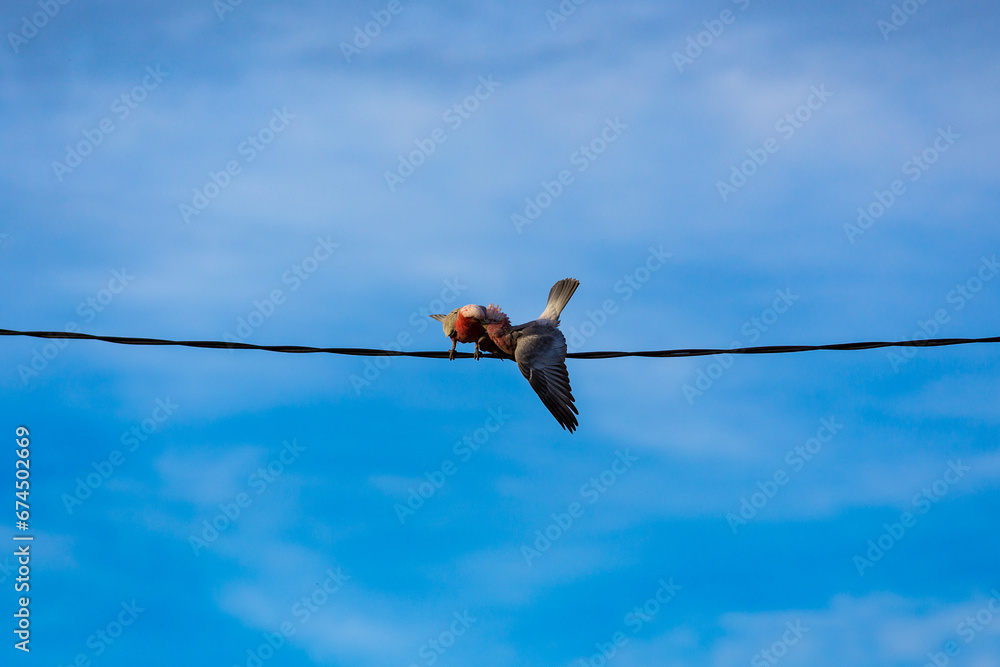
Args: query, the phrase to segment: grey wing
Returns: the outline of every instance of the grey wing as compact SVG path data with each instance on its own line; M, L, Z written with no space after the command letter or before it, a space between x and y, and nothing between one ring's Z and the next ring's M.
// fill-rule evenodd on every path
M545 406L553 415L562 427L570 432L574 432L578 424L575 414L580 414L575 406L567 370L565 365L566 343L563 334L555 327L530 327L518 338L515 353L515 359L522 373Z
M455 324L457 317L458 309L455 309L447 314L429 314L430 317L442 323L442 328L444 332L448 337L452 338L457 335Z

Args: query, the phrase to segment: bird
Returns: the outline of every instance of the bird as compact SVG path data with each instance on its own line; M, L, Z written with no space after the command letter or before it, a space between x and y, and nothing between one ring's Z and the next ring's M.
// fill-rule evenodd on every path
M572 433L577 429L578 421L576 417L579 413L575 405L565 361L567 350L565 337L559 329L560 315L579 285L579 280L568 278L558 282L551 288L545 309L537 320L512 327L508 316L496 305L491 303L483 315L476 311L469 311L482 325L488 336L500 351L513 356L521 372L546 407L562 427Z
M449 355L449 360L455 360L456 343L467 343L474 342L476 346L472 357L477 360L481 357L481 351L493 353L501 352L486 333L481 322L486 318L486 309L481 305L470 304L453 310L447 314L430 314L430 317L442 323L443 332L452 340L452 345Z

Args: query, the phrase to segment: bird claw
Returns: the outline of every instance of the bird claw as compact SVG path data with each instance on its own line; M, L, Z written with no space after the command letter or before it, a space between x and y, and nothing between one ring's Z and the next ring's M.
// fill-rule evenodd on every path
M481 352L478 344L477 342L473 355L474 360L478 360L482 357Z
M455 356L455 350L453 347L449 352L449 360L452 361L454 360Z

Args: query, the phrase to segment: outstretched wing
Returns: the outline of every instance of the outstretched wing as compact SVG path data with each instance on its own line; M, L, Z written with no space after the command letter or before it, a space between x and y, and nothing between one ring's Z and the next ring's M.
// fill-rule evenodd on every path
M567 370L565 365L566 343L563 335L556 327L542 326L531 326L521 331L515 351L515 359L522 373L545 406L553 415L562 427L570 432L574 432L578 424L575 414L579 414L574 402Z

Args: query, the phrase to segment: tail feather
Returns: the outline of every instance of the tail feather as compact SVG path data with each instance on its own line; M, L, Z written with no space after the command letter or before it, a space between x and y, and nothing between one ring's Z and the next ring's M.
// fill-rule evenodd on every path
M549 320L558 325L561 312L566 306L580 284L578 280L572 278L568 278L559 281L551 288L546 307L539 319Z
M454 337L456 333L455 329L455 325L457 317L457 308L446 315L444 314L430 314L430 317L442 323L442 329L445 334L450 337Z

